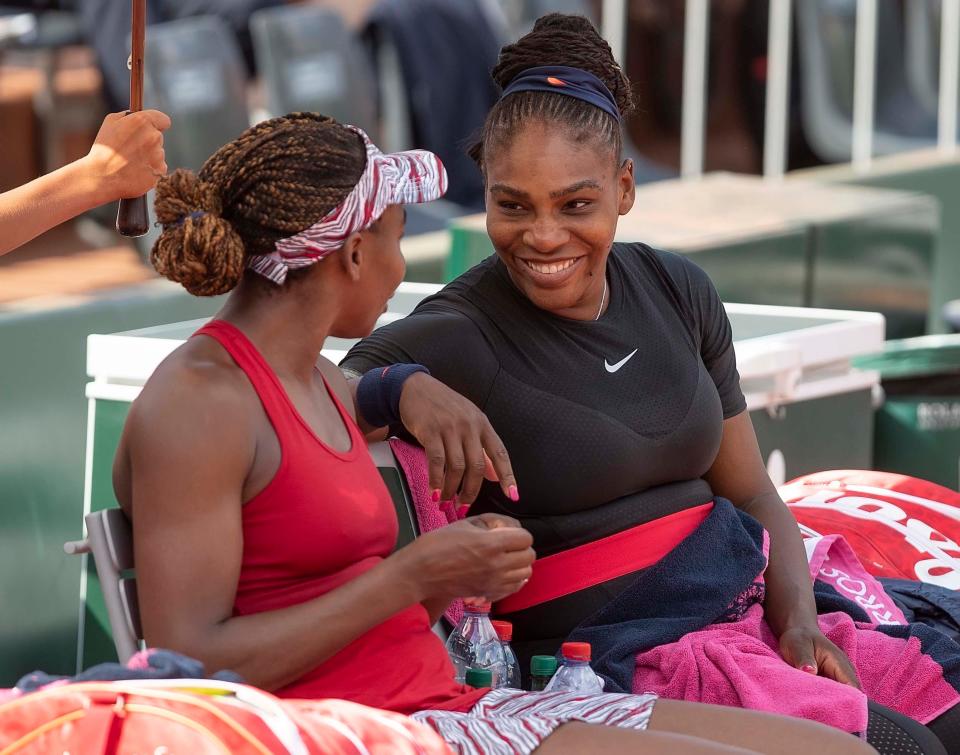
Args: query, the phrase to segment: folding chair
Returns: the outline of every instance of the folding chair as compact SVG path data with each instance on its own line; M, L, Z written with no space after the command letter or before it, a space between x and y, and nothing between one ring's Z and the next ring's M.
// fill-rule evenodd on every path
M125 664L142 646L143 634L140 619L136 580L132 573L134 565L132 527L124 512L117 507L90 513L85 518L87 536L84 540L65 543L64 550L69 555L88 553L92 555L105 601L111 631L119 661Z
M391 495L399 522L399 530L396 548L398 549L412 542L420 533L412 496L402 469L399 465L387 441L372 444L369 448L372 457ZM445 617L441 617L433 627L434 632L442 640L446 640L453 628Z
M387 441L370 444L369 451L390 494L394 504L399 524L399 530L396 548L398 549L412 542L420 533L411 493L401 467L400 467Z
M359 42L345 25L339 14L333 10L311 6L279 6L259 11L252 16L250 23L257 68L264 81L269 112L275 117L290 112L317 112L334 117L339 121L361 127L376 141L378 137L377 110L377 92L371 64Z
M84 540L64 543L64 551L69 555L92 554L106 606L111 631L119 661L125 663L143 647L143 634L140 618L134 563L132 528L129 520L120 508L111 508L91 513L85 517L87 536ZM399 523L398 548L409 544L420 533L409 487L388 443L381 442L370 445L370 452L392 497ZM434 627L435 633L444 641L450 630L442 618Z

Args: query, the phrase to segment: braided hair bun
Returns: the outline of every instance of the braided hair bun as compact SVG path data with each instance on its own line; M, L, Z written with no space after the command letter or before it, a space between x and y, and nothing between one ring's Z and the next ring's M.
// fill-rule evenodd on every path
M193 295L206 296L221 294L233 289L243 276L248 256L270 253L278 240L293 236L316 223L346 198L361 176L366 163L366 149L360 136L331 118L313 113L295 113L259 123L212 155L197 174L181 168L157 184L155 205L157 217L164 229L151 251L151 261L160 274L183 285Z
M522 72L530 68L542 66L567 66L585 70L600 79L612 93L623 119L631 114L635 106L630 82L614 58L610 47L589 20L583 16L552 13L538 19L530 32L516 42L503 47L492 73L493 80L503 89ZM620 125L615 118L589 103L557 93L524 91L514 93L496 103L490 111L481 132L480 140L469 151L483 170L485 160L495 148L508 142L519 130L532 121L555 123L568 129L576 141L591 139L611 148L619 161L622 156L622 137Z
M635 105L630 82L615 59L609 45L589 19L580 15L550 13L539 18L530 32L516 42L502 47L496 67L492 71L492 78L503 89L524 70L534 67L559 65L579 68L593 74L605 84L612 94L624 119L633 111Z
M170 280L181 283L188 292L196 296L210 296L224 293L234 288L242 277L246 255L243 241L231 224L219 215L221 208L215 191L204 183L191 171L180 169L162 179L157 186L155 207L158 220L165 229L151 251L151 262L159 273Z

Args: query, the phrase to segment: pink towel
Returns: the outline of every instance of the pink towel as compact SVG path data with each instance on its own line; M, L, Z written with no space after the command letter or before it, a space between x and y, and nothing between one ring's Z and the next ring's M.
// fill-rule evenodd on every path
M665 698L701 702L783 714L820 722L851 732L864 732L866 727L867 708L865 695L855 689L794 669L787 665L776 650L776 640L763 618L763 606L755 603L740 622L728 624L716 624L686 635L676 643L659 646L637 656L633 687L635 691L653 692Z
M388 442L392 451L402 470L412 497L415 511L421 534L438 529L462 518L466 512L466 507L462 507L458 512L455 501L443 501L438 504L432 501L429 483L428 467L424 450L420 447L392 437ZM444 615L454 626L458 625L463 615L463 601L457 598L446 610Z
M857 670L864 691L789 667L779 655L777 641L763 618L763 607L759 603L751 607L741 621L730 624L717 624L687 635L675 643L658 647L637 656L633 690L655 693L665 698L687 700L765 711L818 721L849 732L865 732L868 697L925 724L958 703L957 692L943 678L939 665L922 653L919 639L900 640L874 631L863 631L869 625L857 625L847 614L835 613L820 617L820 630L846 653Z
M885 592L881 584L865 570L852 548L842 535L830 535L823 537L813 537L804 541L809 561L811 579L827 583L833 586L841 596L857 603L867 614L872 625L907 625L907 621L901 610Z
M943 676L943 668L922 650L918 637L897 638L872 629L883 624L906 624L903 616L876 581L868 575L842 536L830 536L808 545L812 577L830 582L843 596L855 600L871 618L871 623L856 623L845 613L824 614L818 618L821 631L848 655L858 674L863 691L793 668L780 657L778 641L764 619L762 604L753 604L739 621L712 625L684 636L676 643L659 646L637 656L632 690L639 692L653 692L668 698L747 708L817 721L850 732L865 732L868 698L926 724L960 702L957 691Z

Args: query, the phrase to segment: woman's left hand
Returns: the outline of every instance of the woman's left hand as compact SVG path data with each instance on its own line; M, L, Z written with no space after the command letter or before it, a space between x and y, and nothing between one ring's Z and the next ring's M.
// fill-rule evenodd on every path
M797 627L786 630L780 637L780 653L788 663L796 668L833 679L838 682L861 689L856 672L845 653L833 643L817 627Z

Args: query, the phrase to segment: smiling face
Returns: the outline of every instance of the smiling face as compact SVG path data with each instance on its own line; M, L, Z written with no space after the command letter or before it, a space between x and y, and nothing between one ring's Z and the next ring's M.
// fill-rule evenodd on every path
M612 148L597 144L594 139L576 140L562 126L532 121L511 138L485 153L487 229L497 253L506 266L513 283L538 307L565 318L587 320L595 318L601 303L607 257L614 237L618 216L628 212L634 200L633 165L629 159L619 166Z

